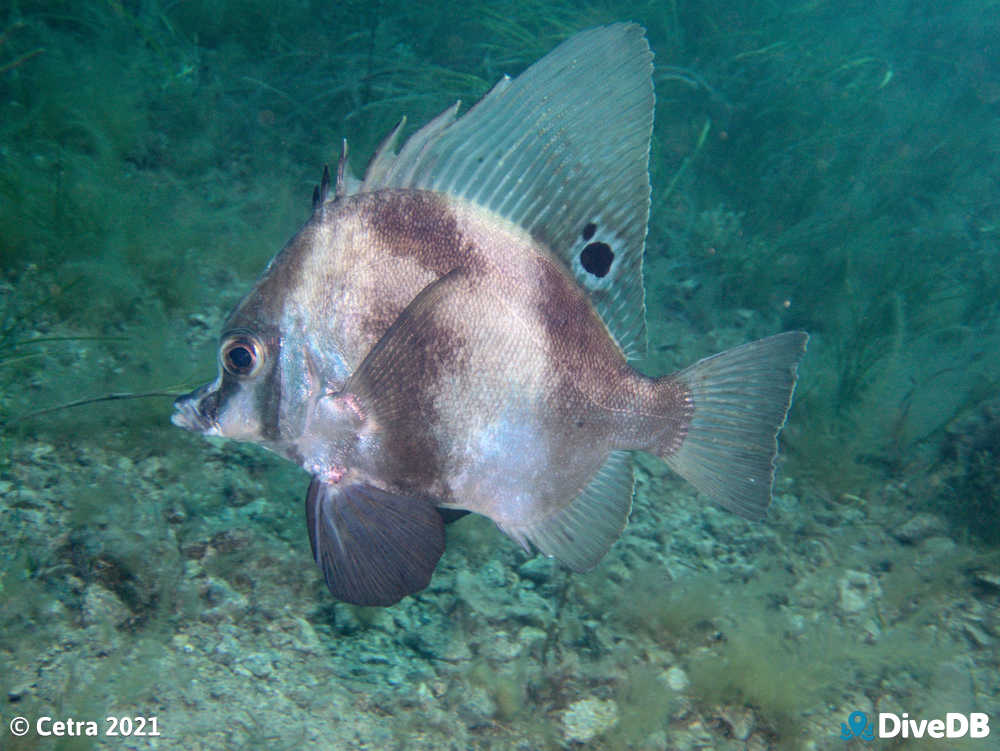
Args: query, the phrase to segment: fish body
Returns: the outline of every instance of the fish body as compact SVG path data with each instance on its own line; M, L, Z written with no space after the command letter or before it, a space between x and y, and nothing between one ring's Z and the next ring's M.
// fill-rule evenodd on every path
M777 433L784 421L807 336L800 331L782 334L709 358L669 377L647 378L628 363L644 347L645 329L641 266L649 203L648 158L652 113L651 54L639 26L618 23L574 36L516 79L504 79L461 119L451 107L394 151L399 127L379 149L360 184L345 174L343 156L333 196L326 178L314 198L314 215L273 261L224 325L218 379L177 402L174 423L195 431L257 442L302 466L313 477L305 502L312 551L334 596L359 604L390 604L426 586L445 545L441 508L484 514L527 549L533 546L579 571L594 567L626 525L634 489L628 451L654 452L713 499L750 518L761 518L770 500Z

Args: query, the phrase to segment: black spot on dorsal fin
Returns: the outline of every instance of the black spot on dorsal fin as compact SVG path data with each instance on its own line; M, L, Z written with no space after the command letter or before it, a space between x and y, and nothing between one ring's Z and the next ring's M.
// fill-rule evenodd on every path
M580 262L585 271L599 278L606 276L615 258L614 252L606 242L591 242L583 248L580 254Z

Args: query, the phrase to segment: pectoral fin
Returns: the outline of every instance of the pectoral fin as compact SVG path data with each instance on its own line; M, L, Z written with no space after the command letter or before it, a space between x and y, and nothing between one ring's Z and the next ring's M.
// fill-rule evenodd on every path
M307 525L314 558L323 572L327 586L337 599L353 604L388 606L426 587L444 550L444 523L436 508L427 501L401 496L361 483L330 484L314 477L309 487L306 502Z
M426 427L420 409L432 400L442 373L449 375L455 370L456 354L465 343L455 328L477 293L465 269L457 268L427 285L404 309L345 384L344 391L355 395L361 405L373 415L386 435L415 435Z

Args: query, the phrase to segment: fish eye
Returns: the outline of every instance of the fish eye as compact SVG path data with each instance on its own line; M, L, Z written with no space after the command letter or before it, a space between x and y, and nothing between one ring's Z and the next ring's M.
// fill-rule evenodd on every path
M258 372L263 361L263 347L255 337L245 334L240 334L231 337L225 341L220 350L220 358L223 368L231 375L242 378L253 376Z

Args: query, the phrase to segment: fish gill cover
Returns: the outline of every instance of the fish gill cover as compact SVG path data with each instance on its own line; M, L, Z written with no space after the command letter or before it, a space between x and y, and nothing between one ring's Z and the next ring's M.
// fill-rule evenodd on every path
M979 709L1000 715L990 655L998 635L995 452L1000 254L997 244L998 19L979 3L954 3L914 13L908 4L645 4L493 3L455 4L219 2L171 5L152 2L11 3L0 12L0 419L0 664L3 716L157 714L170 746L402 745L410 747L663 747L687 744L833 747L841 722L870 700L912 716ZM449 528L449 548L430 590L385 612L330 603L301 535L301 474L243 445L194 443L164 423L169 400L113 402L16 421L30 411L109 392L179 391L208 377L218 327L266 262L308 214L311 187L346 135L356 173L402 113L418 125L458 98L473 103L504 73L516 74L578 30L622 20L641 22L656 54L651 210L645 273L651 348L643 372L667 373L708 354L784 329L807 328L813 338L783 442L776 500L765 524L752 526L705 506L653 462L641 460L630 530L595 572L571 578L468 518ZM7 736L4 748L36 745ZM113 745L81 737L76 747Z

